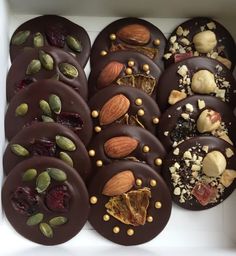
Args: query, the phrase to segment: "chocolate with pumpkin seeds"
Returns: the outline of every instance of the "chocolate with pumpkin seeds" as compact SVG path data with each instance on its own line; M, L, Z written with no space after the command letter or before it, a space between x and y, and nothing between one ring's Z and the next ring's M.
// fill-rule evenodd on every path
M92 122L89 108L81 96L72 89L59 81L50 79L46 80L41 80L34 83L28 88L19 92L10 102L5 117L5 133L8 140L9 140L23 128L27 127L37 122L56 122L66 126L76 133L85 145L89 144L92 134Z
M48 123L43 122L39 123L35 123L28 127L26 127L19 132L12 139L9 143L4 153L3 160L3 166L4 172L7 176L15 166L19 163L31 157L40 156L47 156L59 158L69 165L73 167L81 176L85 180L90 176L91 170L91 165L89 157L86 149L84 145L77 135L72 131L68 128L60 124L56 123Z
M47 157L37 156L23 161L15 166L4 182L2 190L2 201L3 209L8 220L16 231L24 237L36 243L47 245L54 245L66 242L76 235L83 227L87 219L89 211L89 199L87 190L85 185L79 174L71 167L62 161L51 157Z
M39 48L45 46L50 46L59 48L67 52L76 57L81 66L84 67L88 60L91 46L89 37L85 29L69 20L63 17L55 15L43 15L29 20L22 24L16 29L11 38L10 45L10 54L12 62L17 55L31 47L35 48Z
M168 188L161 176L154 171L151 167L145 164L129 161L118 161L101 168L95 175L88 186L91 209L89 216L89 221L96 231L107 239L119 244L126 245L135 245L144 243L154 238L164 229L168 222L171 212L171 197Z

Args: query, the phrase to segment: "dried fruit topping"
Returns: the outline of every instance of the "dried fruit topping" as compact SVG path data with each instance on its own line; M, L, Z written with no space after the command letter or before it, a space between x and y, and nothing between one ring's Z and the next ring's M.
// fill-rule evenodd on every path
M83 121L78 113L66 112L61 112L60 114L56 115L56 122L68 127L69 128L74 130L75 132L81 130L83 127Z
M211 132L219 128L221 124L221 115L220 113L210 109L204 109L206 110L202 111L198 118L197 123L197 128L200 133Z
M217 191L217 189L213 187L206 183L200 182L198 182L194 187L192 191L191 192L193 196L195 196L199 203L203 206L205 206L210 203L216 199Z
M12 206L13 206L16 211L22 214L25 214L29 216L33 214L37 211L38 207L39 200L37 196L31 188L27 187L18 187L13 193L11 199Z
M45 33L48 41L51 46L60 47L58 48L63 48L65 44L66 38L66 32L64 28L63 28L59 25L55 25L53 26L48 26L46 29Z
M49 140L45 138L40 138L42 139L34 139L30 146L30 151L31 151L33 155L53 156L55 156L56 152L56 144L52 141Z
M16 83L15 88L15 92L18 92L23 89L29 86L31 83L36 82L36 79L32 77L26 77L20 81Z
M176 63L189 58L193 57L193 52L191 51L189 52L183 53L179 53L174 55L174 62Z
M68 186L64 185L58 185L53 187L46 193L45 200L46 205L50 210L58 212L64 212L68 211L69 207L69 201L70 203L71 195Z
M133 190L127 193L123 193L122 195L111 197L107 204L104 206L107 208L107 212L115 218L125 224L130 225L137 226L144 225L146 221L147 209L149 205L149 200L151 197L151 192L149 188L141 188L143 189Z

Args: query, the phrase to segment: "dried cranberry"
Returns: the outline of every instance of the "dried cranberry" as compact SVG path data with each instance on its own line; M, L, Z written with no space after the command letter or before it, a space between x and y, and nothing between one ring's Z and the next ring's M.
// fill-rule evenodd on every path
M32 144L31 142L30 149L31 153L32 151L32 155L36 155L51 156L55 156L56 154L56 146L55 142L51 141L47 139L42 138L40 139L35 139Z
M69 128L74 130L75 131L81 130L83 126L83 122L79 114L77 113L66 112L62 112L56 116L56 122L66 126Z
M58 25L53 25L55 26L48 26L46 29L45 33L48 41L50 45L61 48L63 48L65 44L65 36L66 32L62 27Z
M193 53L191 51L189 52L176 54L174 55L174 59L175 63L176 63L183 60L187 59L191 57L193 57Z
M68 211L69 207L69 203L71 196L69 190L69 188L65 185L59 185L55 186L48 191L45 197L45 202L48 208L53 211L60 212L64 212Z
M32 77L26 77L20 81L16 84L16 89L15 91L17 92L29 86L31 83L36 82L36 79Z
M38 198L31 188L27 187L18 187L14 192L11 199L12 204L15 210L20 213L30 215L36 212L38 208Z

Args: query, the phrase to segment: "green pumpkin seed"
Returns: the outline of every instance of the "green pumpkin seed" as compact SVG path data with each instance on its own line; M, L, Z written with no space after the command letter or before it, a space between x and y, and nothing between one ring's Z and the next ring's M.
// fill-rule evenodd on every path
M22 156L24 157L29 155L29 151L25 148L22 146L18 144L11 144L10 149L11 147L11 150L14 154L18 156Z
M33 59L30 63L27 68L26 73L28 75L34 74L40 71L41 67L41 62L39 60L35 59Z
M71 157L65 152L62 152L62 150L59 154L60 159L69 165L73 167L73 161Z
M24 103L20 104L16 109L15 112L16 116L24 116L28 111L28 104Z
M61 102L60 98L57 95L53 94L49 96L49 103L50 107L56 114L60 114L62 105Z
M65 224L68 220L66 217L62 216L57 216L59 217L55 217L50 220L49 221L50 226L54 227L59 226Z
M66 40L67 44L69 47L70 48L75 51L77 52L81 52L82 50L81 44L80 41L75 38L76 37L71 36L67 36Z
M45 46L44 45L44 39L43 35L39 32L38 32L36 33L35 34L33 40L34 46L38 48L41 47Z
M43 115L41 117L43 122L54 122L54 120L50 117Z
M26 31L20 31L15 34L12 38L11 43L14 45L20 45L24 43L26 41L30 34L30 31L28 30L24 30Z
M40 223L39 227L41 232L42 232L42 234L48 238L52 238L53 236L53 231L51 227L46 223Z
M39 213L35 214L29 217L26 223L28 226L32 226L37 225L43 220L44 216L42 213Z
M59 70L68 78L72 79L78 77L78 71L75 66L72 65L67 63L60 63L59 66Z
M51 178L57 181L61 181L62 182L67 180L67 176L65 172L59 169L55 168L47 168L47 170Z
M42 65L45 69L51 71L49 70L53 70L54 65L54 61L52 57L52 56L47 53L43 52L45 51L40 50L39 53L39 60L40 60Z
M47 189L51 182L51 179L48 173L48 172L45 171L43 172L37 177L36 182L36 189L38 193L42 193L43 192Z
M34 179L37 175L37 170L35 169L29 169L25 171L22 177L22 180L25 181L30 181Z
M48 102L44 100L40 100L39 104L41 111L42 109L43 114L44 114L51 117L52 114L51 109Z
M57 135L55 139L56 139L56 143L58 146L59 147L63 150L70 151L75 151L76 149L76 147L73 141L66 137Z

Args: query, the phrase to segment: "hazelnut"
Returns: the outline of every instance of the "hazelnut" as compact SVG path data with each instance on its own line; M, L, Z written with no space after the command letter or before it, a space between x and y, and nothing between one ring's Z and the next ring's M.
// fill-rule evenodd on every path
M203 160L203 164L202 169L203 169L203 173L210 177L217 177L219 176L225 171L226 167L226 159L224 155L219 151L212 151L205 156Z
M221 117L220 113L217 112L213 110L207 109L206 109L202 111L198 118L197 123L197 129L200 133L211 132L219 128L221 123Z
M221 57L222 56L217 56L216 60L217 60L227 67L229 69L231 69L232 63L229 59Z
M193 75L192 79L191 88L193 92L203 94L209 94L215 92L215 91L217 87L214 76L212 73L207 70L199 70Z
M212 51L216 46L217 45L217 41L215 33L209 30L208 30L197 33L193 38L193 42L196 50L201 53L208 53Z
M170 94L168 99L168 103L171 105L173 105L179 101L186 98L187 96L187 94L186 93L175 90L172 90Z
M236 171L234 170L226 169L223 173L221 177L220 181L225 187L229 187L233 182L236 177Z

